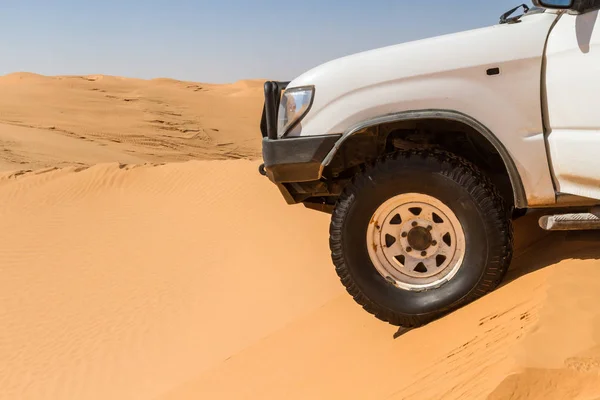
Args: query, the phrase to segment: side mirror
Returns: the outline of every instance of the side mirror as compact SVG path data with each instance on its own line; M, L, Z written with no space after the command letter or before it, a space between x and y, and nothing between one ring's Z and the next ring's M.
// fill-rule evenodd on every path
M568 9L572 8L574 4L574 0L532 0L535 6L540 7L552 9Z

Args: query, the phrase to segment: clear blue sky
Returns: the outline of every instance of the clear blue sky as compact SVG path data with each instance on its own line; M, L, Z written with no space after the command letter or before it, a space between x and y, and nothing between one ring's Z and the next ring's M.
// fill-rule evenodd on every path
M497 23L501 13L519 4L517 0L281 0L107 0L101 1L77 0L0 0L0 74L23 71L52 75L59 74L105 74L144 78L165 77L206 82L228 82L249 78L289 79L322 62L359 51Z

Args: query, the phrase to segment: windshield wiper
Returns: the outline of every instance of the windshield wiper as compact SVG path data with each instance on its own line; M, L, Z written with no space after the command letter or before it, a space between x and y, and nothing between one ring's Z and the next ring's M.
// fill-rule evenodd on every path
M523 15L519 15L511 18L508 18L513 14L519 9L522 8L524 9L524 13L525 14L530 11L530 8L525 3L514 8L503 14L500 18L500 24L511 23L515 23L519 21L519 20Z

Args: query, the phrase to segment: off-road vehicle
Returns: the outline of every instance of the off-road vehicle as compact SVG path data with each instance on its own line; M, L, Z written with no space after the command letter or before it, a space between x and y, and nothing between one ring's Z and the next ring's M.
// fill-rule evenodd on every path
M600 99L600 0L537 0L534 7L510 10L497 25L373 50L337 59L314 68L290 82L266 82L262 123L264 164L259 169L278 187L287 202L331 213L330 244L333 262L343 285L358 303L381 320L407 327L421 326L494 290L502 280L511 262L513 243L512 219L533 208L553 210L539 220L543 229L599 229L600 222L593 207L600 205L600 110L595 99Z

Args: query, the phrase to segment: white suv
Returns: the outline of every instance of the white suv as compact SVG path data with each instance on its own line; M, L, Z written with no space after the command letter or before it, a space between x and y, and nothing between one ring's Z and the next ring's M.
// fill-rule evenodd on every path
M333 261L343 284L358 303L381 320L407 327L420 326L495 289L504 277L512 257L512 219L533 208L563 209L560 215L547 215L539 221L544 229L598 229L600 224L593 207L600 205L600 112L593 107L600 92L600 0L538 0L535 7L513 17L518 8L503 15L499 25L368 51L328 62L289 82L266 82L262 124L264 163L259 170L278 186L288 204L304 203L307 207L331 213L330 242Z

